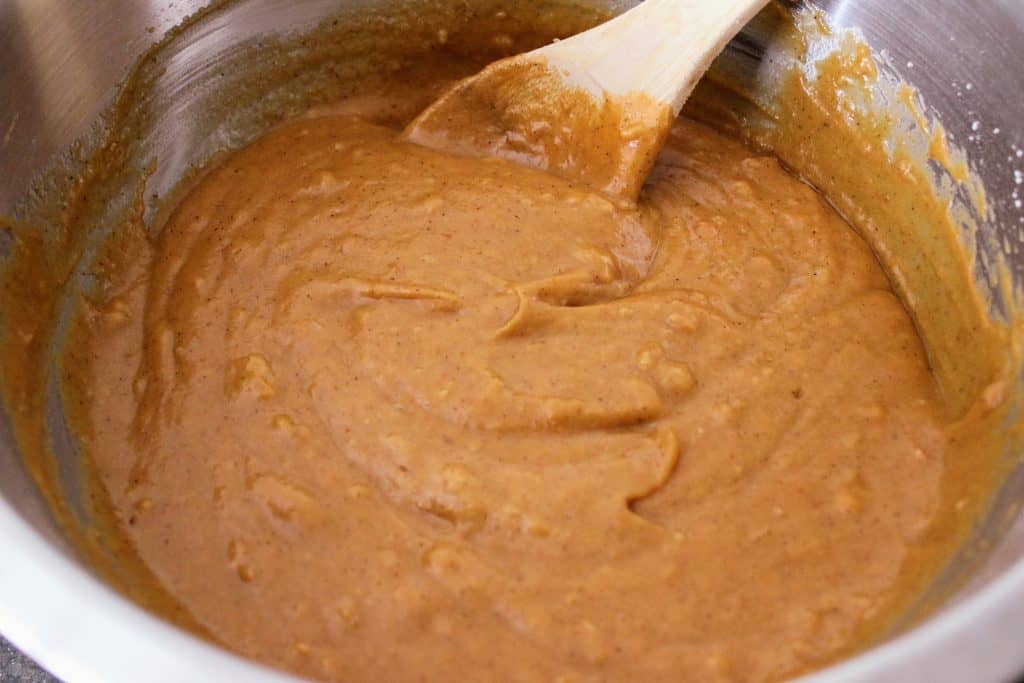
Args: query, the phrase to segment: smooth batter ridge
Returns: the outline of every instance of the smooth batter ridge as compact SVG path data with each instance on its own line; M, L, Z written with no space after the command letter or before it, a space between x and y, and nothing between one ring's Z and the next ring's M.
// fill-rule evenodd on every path
M210 636L244 654L311 677L335 680L578 680L767 681L806 671L849 651L905 602L944 545L930 546L958 514L942 490L945 461L978 457L959 439L971 425L948 423L914 328L866 244L808 187L786 173L778 163L685 118L676 125L636 209L624 209L580 185L503 161L447 155L398 140L396 132L344 115L288 122L214 168L175 210L153 247L141 246L101 305L83 304L64 367L83 379L81 437L142 560Z

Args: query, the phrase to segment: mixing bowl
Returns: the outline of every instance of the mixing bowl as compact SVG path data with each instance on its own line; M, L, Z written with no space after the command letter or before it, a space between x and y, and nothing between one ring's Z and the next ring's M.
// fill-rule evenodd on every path
M134 605L100 580L67 543L22 463L5 417L0 418L0 631L57 675L71 681L160 681L287 680L287 676L240 659L167 624ZM978 242L1011 245L1010 270L1017 286L1024 285L1024 254L1018 249L1024 229L1020 192L1024 176L1024 4L1020 1L822 0L818 4L835 26L857 28L885 62L887 71L913 84L956 143L964 147L973 168L985 185L992 209L979 228ZM132 63L162 35L204 5L206 0L108 0L99 4L65 0L0 0L0 215L13 213L31 189L33 180L74 142L94 129ZM1017 514L1024 499L1024 465L1013 470L968 552L960 554L933 592L951 595L926 619L912 621L882 644L806 679L823 682L884 681L1006 681L1024 672L1024 515ZM313 26L338 9L372 4L374 0L240 0L185 30L162 55L151 132L143 142L161 162L146 191L165 192L198 157L199 151L241 142L210 126L210 89L222 64L255 37L294 32ZM723 58L756 79L765 36L748 32L736 39ZM77 468L70 442L56 430L53 443L64 493L73 499ZM0 239L0 257L8 257L10 241ZM604 5L616 11L629 5L614 0Z

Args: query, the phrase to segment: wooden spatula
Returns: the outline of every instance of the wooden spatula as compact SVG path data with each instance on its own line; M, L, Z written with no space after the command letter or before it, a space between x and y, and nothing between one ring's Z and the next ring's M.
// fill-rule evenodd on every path
M499 156L587 184L624 203L634 203L674 120L697 82L723 47L769 0L647 0L631 10L595 28L527 53L495 62L474 76L459 82L421 114L403 132L407 139L431 147L471 156Z

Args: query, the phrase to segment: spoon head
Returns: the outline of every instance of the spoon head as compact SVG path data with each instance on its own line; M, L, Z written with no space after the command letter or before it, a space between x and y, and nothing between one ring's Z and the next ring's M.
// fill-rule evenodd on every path
M591 187L624 204L634 203L666 137L673 118L670 107L639 91L622 95L608 95L587 74L552 61L541 55L524 55L495 62L476 75L459 82L409 124L403 135L408 141L461 155L498 157L546 171Z

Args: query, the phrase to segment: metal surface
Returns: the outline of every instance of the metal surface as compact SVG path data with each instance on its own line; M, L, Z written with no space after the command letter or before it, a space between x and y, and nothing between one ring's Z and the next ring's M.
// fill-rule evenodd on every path
M0 683L61 683L56 678L41 668L33 661L18 651L7 641L0 637Z
M159 681L288 680L201 642L149 616L97 580L69 551L21 466L4 420L0 420L0 631L61 678L70 681ZM898 73L917 86L985 182L993 212L978 236L981 242L1019 242L1024 228L1024 97L1024 2L959 0L938 3L927 0L822 0L819 4L839 26L858 27ZM108 0L99 4L68 0L0 0L0 214L8 213L28 190L32 179L77 138L88 132L137 56L175 24L204 4L204 0ZM1024 519L1017 519L990 557L947 608L912 631L851 660L808 678L818 683L913 681L1002 683L1024 669ZM337 8L368 0L244 0L184 34L166 59L166 73L159 78L165 102L145 143L161 161L153 189L166 190L193 159L191 150L210 147L223 131L203 126L204 84L236 45L255 35L304 28ZM1024 255L1016 254L1013 265L1019 284L1024 276ZM1007 495L1024 502L1024 492L1011 488Z

